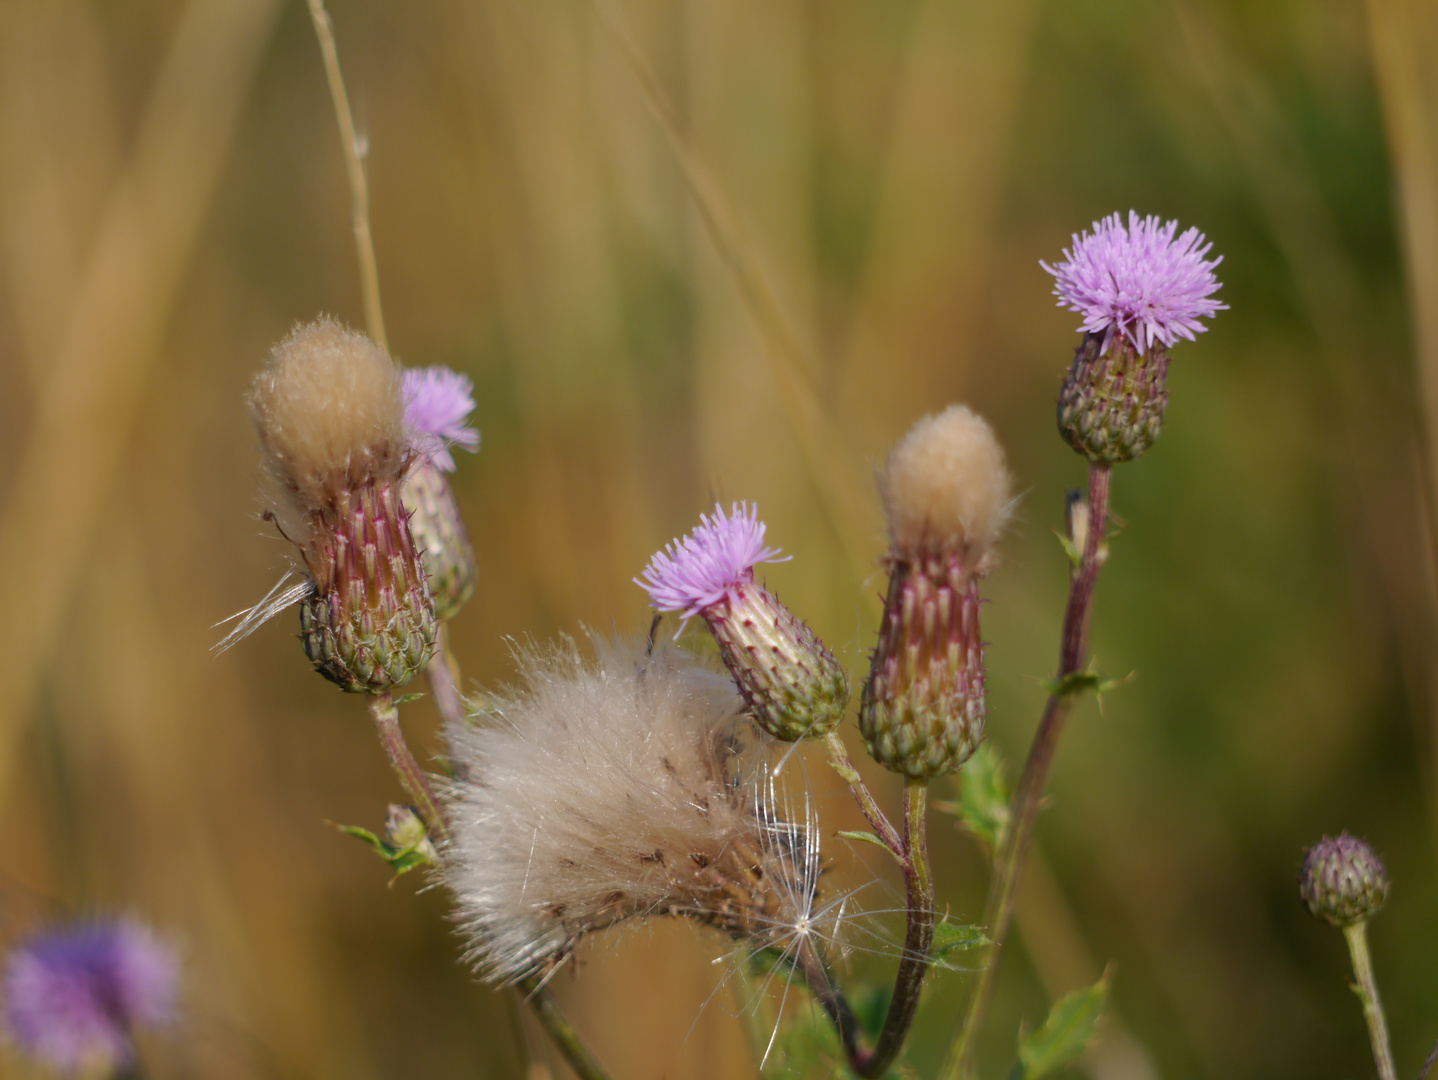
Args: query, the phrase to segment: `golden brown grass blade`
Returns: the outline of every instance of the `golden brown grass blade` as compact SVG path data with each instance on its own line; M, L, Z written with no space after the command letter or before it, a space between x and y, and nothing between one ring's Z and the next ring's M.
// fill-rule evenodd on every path
M817 362L805 349L769 285L722 184L697 146L622 17L610 0L591 0L600 23L631 70L672 151L707 234L731 279L755 328L776 389L800 447L806 469L832 531L842 547L855 581L862 581L872 572L872 553L862 541L865 531L854 524L872 519L871 500L861 482L866 472L849 447L839 441L816 389Z
M9 784L17 740L34 701L38 678L53 650L90 534L111 495L111 484L147 378L154 367L184 269L215 188L245 96L279 9L278 0L192 0L183 13L141 121L132 155L113 190L70 310L61 342L36 401L32 422L0 515L0 565L5 567L5 587L0 592L0 644L13 676L0 709L0 792Z
M382 311L377 264L370 225L368 188L362 152L340 67L332 22L321 0L309 0L309 9L321 50L323 62L340 132L352 202L352 227L356 245L367 331L372 339L389 352Z

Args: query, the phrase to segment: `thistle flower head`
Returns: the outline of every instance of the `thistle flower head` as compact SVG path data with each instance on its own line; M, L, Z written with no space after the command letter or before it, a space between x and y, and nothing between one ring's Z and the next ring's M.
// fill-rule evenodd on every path
M301 639L307 656L322 675L349 691L381 692L408 682L430 659L437 631L435 607L401 499L402 482L414 457L405 429L401 378L386 353L367 337L323 318L297 328L272 350L265 368L256 376L248 403L262 446L272 517L283 535L296 545L307 572L301 612Z
M976 750L982 737L986 715L984 653L979 627L979 579L993 566L992 550L1012 512L1014 501L1004 453L987 422L967 408L955 404L936 416L923 417L891 451L877 479L889 522L891 545L887 558L889 585L876 646L861 697L859 726L870 754L885 767L913 778L931 778L956 769Z
M666 641L651 648L597 642L597 662L584 661L573 644L546 652L528 651L519 656L525 687L493 699L483 716L446 732L457 778L446 795L455 829L447 874L469 942L468 957L490 981L503 983L551 971L566 959L582 935L634 917L684 914L740 937L751 937L784 918L795 891L786 887L817 854L817 839L807 831L780 844L756 769L746 767L745 746L763 738L744 720L742 703L729 680Z
M1367 920L1385 905L1389 889L1389 881L1382 861L1366 842L1345 832L1334 838L1324 837L1307 852L1300 874L1300 892L1304 902L1312 914L1340 927L1347 926Z
M479 449L480 433L467 424L466 420L475 407L472 380L442 365L424 368L408 368L403 371L404 422L416 450L444 472L453 472L456 466L448 447L451 442L472 451Z
M98 1068L113 1069L133 1061L133 1029L140 1025L163 1025L174 1017L179 966L174 951L139 924L125 920L77 925L41 933L17 946L10 954L0 981L0 1002L9 1036L24 1053L60 1072L69 1073Z
M964 405L952 405L939 414L923 417L892 449L877 479L895 554L909 559L936 552L964 553L966 564L977 570L1007 524L1014 507L1012 484L1003 450L987 422Z
M708 626L753 718L767 734L787 742L824 735L841 721L849 696L848 676L814 631L754 580L753 566L762 561L778 561L779 550L764 547L765 527L754 506L736 502L729 517L716 505L714 519L701 515L701 526L655 555L635 583L646 589L658 611L683 611L679 633L690 616L699 613Z
M1131 210L1126 228L1117 212L1092 225L1094 231L1072 236L1073 247L1064 250L1064 261L1053 267L1041 260L1041 267L1055 277L1058 306L1083 315L1082 332L1102 335L1101 352L1107 352L1115 334L1128 339L1139 353L1149 352L1156 342L1170 348L1179 337L1191 340L1206 328L1198 321L1228 307L1211 296L1220 286L1213 272L1223 257L1205 259L1213 246L1194 226L1176 237L1178 221L1163 222L1156 216L1141 217Z
M757 505L735 502L727 516L721 505L716 505L713 518L701 514L701 525L684 538L670 543L664 550L655 554L635 583L646 589L652 604L658 611L681 611L684 621L721 600L738 586L753 581L753 567L762 562L779 561L780 550L764 546L765 524L757 518Z

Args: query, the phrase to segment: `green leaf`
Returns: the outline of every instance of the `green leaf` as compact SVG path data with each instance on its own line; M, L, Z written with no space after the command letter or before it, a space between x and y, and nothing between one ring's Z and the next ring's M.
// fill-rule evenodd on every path
M934 927L933 943L930 952L931 960L936 963L941 962L949 953L979 947L987 944L989 940L981 927L944 921Z
M940 808L957 815L962 825L985 845L991 853L999 848L1006 839L1011 816L1010 799L1001 758L990 743L983 743L961 768L959 775L960 790L958 799L952 803L935 804Z
M1074 1061L1085 1051L1096 1033L1096 1025L1106 1003L1110 972L1106 971L1096 985L1071 992L1054 1004L1043 1027L1033 1034L1020 1033L1018 1051L1021 1070L1018 1074L1025 1080L1037 1080Z
M845 839L870 843L889 851L888 847L878 835L870 831L837 831L836 836Z
M327 822L339 831L359 839L371 847L395 872L395 879L420 866L436 863L435 852L427 837L421 837L417 842L403 845L393 843L362 827L342 825L332 822Z

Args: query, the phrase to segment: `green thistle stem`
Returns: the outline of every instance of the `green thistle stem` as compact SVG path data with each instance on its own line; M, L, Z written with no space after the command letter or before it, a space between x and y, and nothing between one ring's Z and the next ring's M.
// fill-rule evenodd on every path
M944 1080L957 1080L969 1071L977 1032L993 990L1000 953L1012 920L1021 867L1031 841L1038 811L1058 741L1073 706L1073 694L1065 689L1050 695L1029 752L1013 805L1013 827L1007 842L995 855L995 871L983 920L990 939L978 977L967 1000L960 1029L939 1075ZM1090 608L1101 563L1100 556L1107 513L1111 472L1107 465L1091 463L1089 477L1089 521L1080 567L1073 577L1064 619L1057 685L1065 686L1068 677L1081 670L1085 662Z
M452 840L450 829L427 777L409 749L399 722L398 711L388 691L369 697L369 708L381 745L388 757L391 765L407 796L423 820L432 838L438 841L442 851L448 851Z
M523 993L525 1001L529 1004L540 1024L560 1051L566 1062L581 1080L609 1080L609 1075L575 1030L539 977L532 976L518 984L517 989Z
M927 779L908 778L904 789L905 832L905 873L908 907L908 925L903 956L896 977L894 992L874 1051L855 1067L862 1077L879 1077L898 1059L916 1014L923 983L929 966L933 934L933 885L928 861L926 835Z
M842 740L836 732L831 731L824 737L830 765L847 785L874 832L901 863L905 862L905 848L902 838L885 816L849 756Z
M1371 1044L1380 1080L1396 1080L1396 1073L1384 1014L1372 966L1366 938L1366 920L1343 927L1344 934L1349 946L1357 984L1354 988L1362 1003L1368 1026ZM1425 1078L1433 1071L1431 1059L1423 1074Z

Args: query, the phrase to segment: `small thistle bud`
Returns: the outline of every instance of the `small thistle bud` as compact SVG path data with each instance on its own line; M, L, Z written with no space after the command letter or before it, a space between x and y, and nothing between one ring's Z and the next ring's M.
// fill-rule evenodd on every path
M980 745L985 719L985 670L979 619L978 579L992 568L992 549L1012 512L1011 482L1002 450L987 422L964 406L955 406L920 421L892 450L878 479L892 540L886 563L891 578L877 642L860 706L859 725L870 754L885 767L913 778L931 778L954 770Z
M133 1065L135 1056L134 1032L138 1026L164 1026L174 1019L179 966L173 950L140 924L128 921L104 921L45 931L17 945L10 953L0 980L0 994L6 1031L19 1050L60 1073L102 1075Z
M735 680L757 724L775 738L788 742L825 735L841 721L850 695L847 675L816 633L754 580L753 567L761 562L778 561L779 550L764 547L765 525L757 519L757 507L734 503L729 517L717 504L713 518L701 514L701 527L655 554L635 583L647 590L652 606L660 611L681 611L683 620L701 614L717 642L722 659Z
M1117 213L1093 225L1093 232L1073 236L1073 247L1064 251L1065 261L1055 267L1041 261L1040 266L1055 277L1059 306L1085 316L1081 329L1085 334L1064 383L1058 403L1058 425L1064 440L1094 463L1112 465L1141 455L1160 434L1167 401L1166 381L1168 350L1180 336L1192 340L1206 329L1198 320L1228 306L1210 297L1220 287L1213 271L1223 258L1204 259L1212 247L1195 227L1175 239L1177 220L1163 224L1157 216L1141 218L1131 210L1127 229Z
M446 474L455 470L455 463L448 447L451 442L475 452L479 445L479 433L464 422L474 407L471 381L446 367L406 369L403 373L405 424L418 457L403 487L403 502L410 515L410 529L422 559L438 617L444 621L453 617L472 596L478 572L474 551Z
M1307 852L1300 875L1300 891L1303 901L1312 914L1340 927L1345 927L1366 921L1384 907L1390 885L1383 863L1367 843L1344 832L1336 838L1324 837Z
M424 667L432 653L438 626L430 593L399 491L413 456L405 431L400 377L387 355L365 336L324 318L297 328L272 350L266 366L254 380L248 405L261 441L270 505L268 516L298 549L312 588L301 605L301 638L307 656L318 671L347 691L377 693L405 684Z

